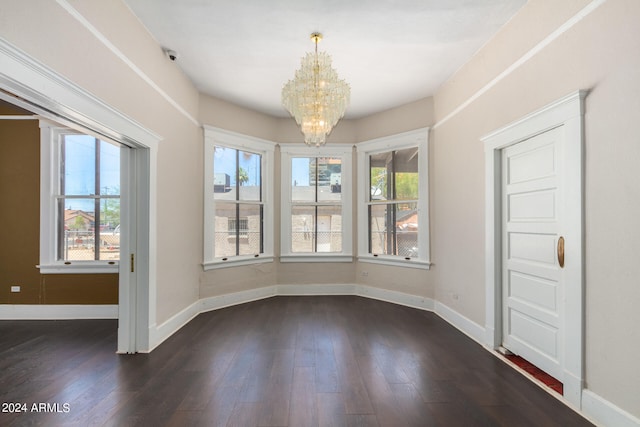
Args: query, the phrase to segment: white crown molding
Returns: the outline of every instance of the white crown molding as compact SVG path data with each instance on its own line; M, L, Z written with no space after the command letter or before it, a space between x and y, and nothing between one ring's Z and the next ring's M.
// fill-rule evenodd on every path
M0 320L64 320L87 319L118 319L118 305L79 305L75 304L55 305L37 304L33 305L29 304L0 304Z
M0 98L68 126L85 128L114 140L129 142L137 146L156 148L162 138L108 105L95 96L18 49L0 36L0 86L17 97L2 93Z
M547 36L513 63L449 113L444 117L435 123L431 128L436 129L444 124L454 117L496 85L507 77L561 36L607 1L608 0L594 0L574 15L563 24Z
M176 101L158 85L141 69L132 61L119 49L103 34L94 26L76 9L66 0L56 0L58 4L91 33L108 49L125 64L137 75L180 113L195 125L200 126L199 121L188 112Z

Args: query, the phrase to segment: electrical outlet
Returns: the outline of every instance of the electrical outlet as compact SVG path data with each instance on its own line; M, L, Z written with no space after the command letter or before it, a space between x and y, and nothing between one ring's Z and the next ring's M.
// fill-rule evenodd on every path
M18 286L11 286L11 291L12 293L16 293L21 292L21 286L17 285Z
M452 293L452 299L454 300L458 300L459 298L459 294L455 293Z
M368 277L368 271L362 271L361 275L364 277Z

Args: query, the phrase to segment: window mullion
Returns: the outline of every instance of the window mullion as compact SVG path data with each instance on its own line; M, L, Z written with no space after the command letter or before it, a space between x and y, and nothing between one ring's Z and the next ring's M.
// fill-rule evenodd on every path
M56 244L56 257L58 260L67 258L64 252L66 237L64 210L65 202L65 192L66 184L65 180L66 174L65 166L66 152L66 141L64 136L60 136L60 149L58 152L59 158L54 157L57 161L59 165L58 173L59 187L58 192L61 196L62 202L56 196L55 203L55 209L57 213L57 231L55 234L57 235Z
M94 203L94 260L100 260L100 254L99 247L100 239L100 226L101 222L100 201L99 195L101 194L100 187L101 186L100 179L100 140L95 137L95 165L94 169L95 179L95 193L96 197Z
M240 251L240 183L240 167L239 163L240 151L236 149L235 152L236 156L235 161L236 165L235 166L236 177L235 178L236 185L235 187L236 193L235 197L236 201L235 217L236 215L235 246L235 255L238 256Z

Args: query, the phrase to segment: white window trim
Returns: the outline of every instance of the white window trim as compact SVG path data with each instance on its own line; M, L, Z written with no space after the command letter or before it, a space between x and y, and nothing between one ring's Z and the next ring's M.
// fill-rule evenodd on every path
M273 232L274 226L273 192L274 160L275 142L241 134L210 126L204 125L204 216L204 230L203 267L205 271L214 269L262 263L273 262L274 258L273 254L274 238ZM215 258L215 228L213 219L215 215L214 180L213 159L215 146L222 146L255 153L262 155L262 202L264 207L263 212L263 253L254 255L244 255L221 258Z
M353 166L353 146L345 144L328 144L318 147L310 147L299 144L280 144L281 158L281 247L280 262L353 262L352 223L352 185L351 181ZM342 182L347 184L342 186L341 192L342 224L342 251L333 253L293 253L291 249L291 217L292 201L291 176L291 159L295 157L338 157L342 159L341 168Z
M358 182L357 196L358 216L358 260L363 262L422 269L430 269L430 264L429 195L429 157L428 146L429 128L422 128L416 130L363 142L356 144L357 156ZM368 253L368 209L370 192L369 155L394 150L399 150L413 147L419 148L418 167L419 183L418 220L420 226L418 236L419 257L407 259L401 256Z
M57 260L56 253L56 231L57 221L56 196L59 173L59 152L57 145L59 136L65 134L89 134L64 127L45 120L40 120L41 157L40 200L40 263L37 267L41 274L70 274L119 273L119 261L108 260Z

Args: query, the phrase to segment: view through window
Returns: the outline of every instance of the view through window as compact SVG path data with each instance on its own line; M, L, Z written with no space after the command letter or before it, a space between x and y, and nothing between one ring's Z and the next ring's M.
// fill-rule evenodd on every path
M58 140L57 164L58 174L58 190L55 195L57 227L56 234L56 255L58 261L73 261L120 260L120 146L88 135L61 133Z
M216 258L221 258L242 255L250 255L263 253L263 214L262 191L262 156L259 154L222 146L214 146L214 202L215 206L214 221L215 236L214 249Z
M342 252L342 181L341 177L342 167L342 159L335 157L292 157L291 162L292 177L291 182L292 187L291 226L291 249L293 253L336 252Z
M395 255L411 258L418 256L418 233L419 229L418 216L419 187L418 172L418 147L384 152L369 155L370 190L368 207L369 219L369 253L376 254Z

